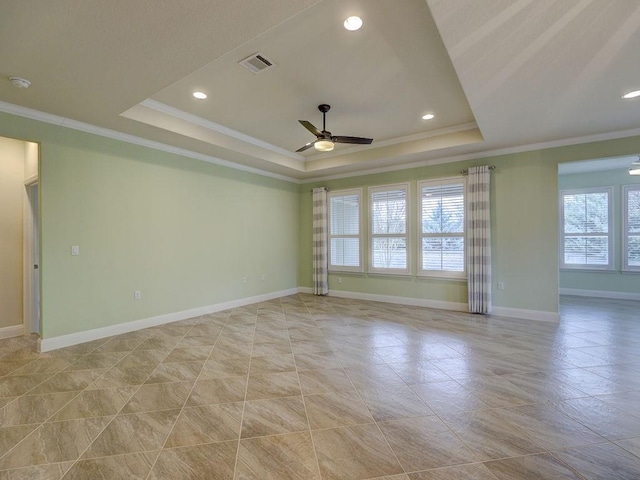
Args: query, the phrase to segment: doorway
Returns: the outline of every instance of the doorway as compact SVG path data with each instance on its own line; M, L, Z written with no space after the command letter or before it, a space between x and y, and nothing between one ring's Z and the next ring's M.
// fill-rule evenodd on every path
M24 223L24 283L23 298L24 330L25 334L35 333L40 335L40 272L38 202L38 184L37 179L25 182Z

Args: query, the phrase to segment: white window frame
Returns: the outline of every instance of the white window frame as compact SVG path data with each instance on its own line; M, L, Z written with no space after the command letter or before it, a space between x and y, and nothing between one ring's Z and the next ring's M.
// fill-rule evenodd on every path
M364 271L363 260L363 217L362 188L341 190L333 191L329 191L327 200L328 208L328 270L331 272L357 272L361 273ZM331 197L337 197L346 196L349 195L358 195L358 235L333 235L331 232ZM331 248L333 238L357 238L359 241L359 248L358 257L359 265L358 267L331 264L332 255Z
M570 270L586 270L609 271L614 269L614 212L613 208L614 196L613 186L606 186L604 187L597 187L570 189L565 189L560 191L559 200L560 221L559 228L560 237L559 242L560 248L559 257L561 269ZM565 234L564 229L564 196L576 194L588 194L591 193L607 193L608 197L608 232L606 236L608 237L608 265L580 264L565 264L565 237L572 234ZM582 234L576 234L577 237Z
M629 265L628 248L629 233L628 232L628 192L633 191L640 191L640 184L633 185L627 185L623 186L623 207L622 211L623 221L623 242L622 269L626 272L640 272L640 266L635 266Z
M467 279L467 273L466 269L467 259L467 241L466 237L467 231L467 185L465 176L438 179L418 181L418 190L417 194L418 208L418 276L425 277L432 277L458 279ZM434 186L452 185L453 184L463 184L463 230L462 234L437 234L423 233L422 229L423 222L422 215L423 211L422 206L422 191L423 187ZM422 246L423 238L427 237L451 237L456 236L462 237L464 246L464 252L463 271L439 270L427 270L423 269L423 255Z
M400 275L411 275L411 248L410 221L411 215L410 200L410 184L407 182L395 184L378 186L368 188L368 217L369 221L368 236L368 273L377 274ZM404 190L406 202L405 205L405 234L373 234L373 203L372 198L373 194L393 190ZM386 237L393 238L400 237L404 237L406 246L406 268L402 269L396 268L377 268L373 266L373 252L374 238L383 238Z

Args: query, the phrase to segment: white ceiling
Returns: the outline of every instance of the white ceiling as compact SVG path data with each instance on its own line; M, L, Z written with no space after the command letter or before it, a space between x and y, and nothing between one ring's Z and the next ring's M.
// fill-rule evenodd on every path
M628 0L240 0L137 0L133 2L106 2L99 0L6 0L0 3L0 73L7 81L0 81L0 109L14 111L17 105L194 152L199 158L225 161L296 179L309 179L379 169L456 160L469 155L640 134L640 100L623 101L621 94L640 87L640 2ZM321 128L320 103L331 103L326 126L334 135L369 136L375 139L371 146L338 145L332 153L319 154L312 149L298 155L295 150L314 138L297 121L302 118ZM238 65L239 60L260 51L276 65L256 75ZM355 33L341 27L345 17L355 14L362 16L365 26ZM10 74L28 78L33 84L28 90L14 88L7 79ZM190 97L193 90L207 91L209 98L201 102ZM420 117L431 111L436 119L424 122Z

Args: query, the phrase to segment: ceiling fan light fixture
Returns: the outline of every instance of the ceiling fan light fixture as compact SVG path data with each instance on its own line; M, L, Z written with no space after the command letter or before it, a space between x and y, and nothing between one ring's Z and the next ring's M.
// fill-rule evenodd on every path
M349 16L344 22L344 28L350 31L354 31L358 30L362 27L363 23L363 21L360 17L356 16Z
M314 147L317 151L324 152L332 151L334 148L334 144L331 140L323 139L315 142Z
M638 97L640 97L640 90L636 90L627 93L622 96L623 99L632 99Z

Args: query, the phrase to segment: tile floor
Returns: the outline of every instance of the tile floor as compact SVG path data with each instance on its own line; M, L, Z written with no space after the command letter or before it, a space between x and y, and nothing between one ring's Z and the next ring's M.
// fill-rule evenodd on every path
M640 479L640 302L563 297L561 324L481 316L378 303L297 295L92 342L45 354L35 353L35 339L24 337L0 341L0 480L115 479L237 479L288 480L376 479L381 480Z

